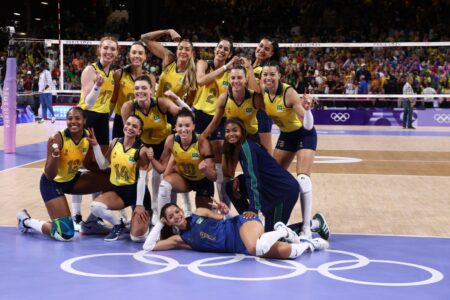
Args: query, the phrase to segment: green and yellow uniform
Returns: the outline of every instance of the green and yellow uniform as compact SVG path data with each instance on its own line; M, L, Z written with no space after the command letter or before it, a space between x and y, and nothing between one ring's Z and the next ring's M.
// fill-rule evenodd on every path
M189 180L197 181L202 179L206 177L199 169L199 163L204 159L199 150L199 141L198 139L199 135L193 133L192 141L190 145L187 149L183 149L180 136L176 133L174 136L174 142L173 146L172 151L176 165L176 169L178 174L185 178Z
M139 152L142 146L140 139L136 141L133 146L126 150L123 143L125 138L118 138L112 150L110 156L111 164L111 172L110 181L113 185L118 186L132 185L137 183L138 174L139 166L138 168Z
M256 116L258 110L254 103L254 91L249 89L245 89L245 94L244 99L241 104L237 104L233 98L232 93L228 94L225 105L225 112L224 116L228 118L232 117L236 117L242 120L245 126L248 133L254 135L258 133L258 122Z
M264 96L263 97L265 106L265 110L267 114L275 123L279 128L281 132L291 132L299 129L302 127L302 123L298 118L297 114L293 108L286 106L285 97L287 90L292 87L287 84L279 82L278 88L276 92L275 96L272 100L267 88L264 92Z

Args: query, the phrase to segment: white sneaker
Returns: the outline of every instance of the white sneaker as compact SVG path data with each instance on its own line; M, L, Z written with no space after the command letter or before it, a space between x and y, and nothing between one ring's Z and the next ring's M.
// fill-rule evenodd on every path
M309 240L313 239L312 238L312 234L311 230L305 230L303 228L299 235L300 239Z
M294 243L299 244L300 242L300 237L291 229L281 222L277 222L274 226L274 230L285 230L287 235L287 236L283 238L289 243Z
M56 119L57 118L53 117L51 119L51 123L55 123Z
M25 225L24 222L26 220L31 218L31 217L25 208L24 210L19 211L16 216L18 221L18 228L21 233L26 233L31 227Z
M316 238L312 239L306 240L301 240L310 243L310 249L312 252L318 250L324 250L329 248L329 242L321 238Z

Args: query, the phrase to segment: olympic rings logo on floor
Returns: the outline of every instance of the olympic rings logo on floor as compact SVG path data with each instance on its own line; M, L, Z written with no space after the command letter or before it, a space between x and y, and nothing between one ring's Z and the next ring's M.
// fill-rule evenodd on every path
M269 260L262 258L240 254L224 256L210 257L196 260L188 264L180 264L176 259L146 251L141 251L134 253L105 253L82 256L69 259L63 262L60 266L63 271L76 275L90 277L107 278L116 278L150 276L160 274L184 267L194 274L204 277L222 280L247 281L264 281L288 279L302 275L309 271L318 273L327 278L354 284L397 287L414 286L433 284L441 281L444 277L442 273L432 268L421 265L399 261L385 260L373 260L359 254L351 252L338 250L327 250L326 252L350 256L351 259L333 261L324 263L315 268L307 267L301 263L295 260ZM399 265L418 269L427 272L430 276L426 279L420 281L406 282L383 282L367 281L352 279L337 275L336 272L356 269L365 267L372 263L375 264L384 264ZM86 272L75 269L73 265L77 262L100 257L109 257L112 256L131 256L136 260L140 262L158 267L158 269L139 273L117 274L107 274ZM245 259L253 259L259 263L274 268L287 270L284 274L264 277L245 277L221 275L207 272L208 267L218 267L238 263Z
M331 113L330 117L336 122L344 122L351 118L349 113Z
M450 123L450 114L434 114L434 120L441 124L442 123Z

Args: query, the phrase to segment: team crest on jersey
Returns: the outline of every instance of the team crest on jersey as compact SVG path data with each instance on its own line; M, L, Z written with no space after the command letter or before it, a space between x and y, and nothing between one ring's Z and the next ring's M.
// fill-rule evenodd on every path
M192 159L194 160L198 160L200 157L199 153L192 153Z
M128 160L129 163L135 163L136 161L134 157L133 155L133 157L129 157Z
M225 88L227 88L229 86L229 82L225 80L222 82L222 86Z
M82 148L82 154L85 155L87 154L88 150L88 148Z
M154 122L159 122L161 119L161 117L157 114L155 114L153 118Z
M196 220L195 224L196 223L197 224L201 224L204 220L204 218L200 217Z
M248 115L252 114L253 110L253 108L249 107L250 108L246 108L245 113Z
M279 112L283 112L283 106L281 105L277 105L276 107L276 111Z
M114 87L115 83L115 82L112 78L111 82L111 86L112 84Z

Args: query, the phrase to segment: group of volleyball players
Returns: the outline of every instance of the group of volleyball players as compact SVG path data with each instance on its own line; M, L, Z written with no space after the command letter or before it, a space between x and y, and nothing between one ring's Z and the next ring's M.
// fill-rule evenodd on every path
M104 232L107 223L106 241L116 241L128 228L131 240L144 243L145 250L160 250L178 248L206 251L242 253L277 258L296 258L308 249L315 250L328 248L329 230L323 215L319 213L311 218L312 196L311 170L317 144L309 95L298 95L292 87L280 81L281 72L277 62L278 46L272 39L264 38L258 43L253 61L234 55L232 40L221 39L215 48L213 59L195 61L193 44L179 35L174 29L145 33L131 47L128 56L130 64L116 71L110 69L118 53L118 41L109 35L102 38L98 51L99 59L85 68L81 76L82 87L79 105L70 109L67 114L67 127L49 138L46 164L41 179L40 188L51 222L34 220L25 209L16 214L22 233L32 229L62 241L71 241L75 234L74 223L82 223L81 230L84 234ZM163 69L157 88L154 76L143 69L148 50L162 60ZM80 204L82 194L94 194L87 220L81 221ZM300 196L303 222L286 226L294 206ZM178 43L175 54L163 46L157 40L165 34ZM132 206L132 214L129 229L116 211ZM281 132L274 151L271 140L272 121L278 126ZM115 112L112 141L109 137L109 120L111 112ZM195 212L190 211L189 191L195 191ZM186 212L176 204L176 193L182 193ZM295 178L287 170L295 157L297 161ZM72 215L65 194L73 194ZM239 215L233 217L229 210L232 203ZM244 174L235 176L238 161ZM214 181L216 185L219 200L214 200ZM151 196L147 185L151 169ZM312 239L312 231L318 232L321 237ZM96 225L94 231L88 224Z

